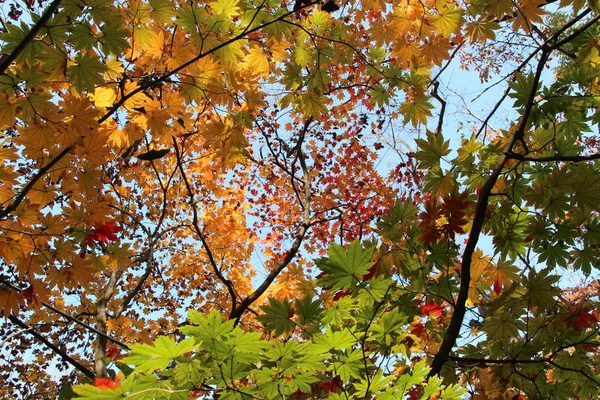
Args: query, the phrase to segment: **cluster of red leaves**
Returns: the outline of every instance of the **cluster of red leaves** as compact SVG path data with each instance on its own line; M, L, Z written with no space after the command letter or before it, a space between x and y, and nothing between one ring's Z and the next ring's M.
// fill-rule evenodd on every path
M420 219L419 226L423 233L418 238L426 245L430 245L435 243L443 236L450 239L454 238L456 233L463 233L463 226L469 221L465 218L468 208L474 203L468 199L468 194L465 192L459 194L455 192L449 195L444 197L440 203L436 197L431 198L425 202L425 211L419 214ZM446 221L442 224L438 223L443 216Z
M590 327L599 321L598 311L592 310L588 307L582 307L573 314L574 318L572 321L572 326L575 331L580 332Z
M119 377L115 377L114 381L110 378L95 377L94 381L94 385L99 388L104 390L107 389L113 389L119 386L120 385L120 381Z
M562 314L559 320L554 322L556 324L561 324L567 327L572 328L577 332L581 332L592 327L600 322L600 316L597 310L593 309L587 304L585 302L574 305L568 307L568 312Z
M89 233L85 237L83 241L83 245L88 245L94 243L99 243L99 242L107 244L111 241L115 241L119 239L115 234L123 230L113 221L108 221L95 228Z

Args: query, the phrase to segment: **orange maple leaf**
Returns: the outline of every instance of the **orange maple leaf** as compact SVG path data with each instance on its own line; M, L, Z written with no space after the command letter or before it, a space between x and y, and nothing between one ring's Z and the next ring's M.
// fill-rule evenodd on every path
M120 381L118 376L113 380L109 378L96 377L94 380L94 386L104 390L109 389L113 389L120 386Z

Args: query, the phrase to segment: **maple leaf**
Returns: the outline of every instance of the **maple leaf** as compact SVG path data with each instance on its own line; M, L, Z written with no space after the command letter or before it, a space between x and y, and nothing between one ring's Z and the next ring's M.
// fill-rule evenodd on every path
M568 321L571 327L577 332L581 332L585 330L595 324L599 321L598 312L587 307L577 307L569 317Z
M123 230L113 221L107 221L94 229L84 237L83 244L86 245L90 244L94 242L98 242L107 244L111 241L115 241L119 239L115 234Z
M94 378L94 386L104 390L107 389L113 389L120 386L120 381L118 376L116 376L115 379L99 377Z
M466 213L472 202L467 200L468 195L465 191L461 195L455 192L444 198L441 208L443 214L446 218L446 223L440 228L441 232L449 238L454 238L456 233L463 233L463 226L468 222L465 218Z
M433 301L429 301L428 303L424 304L420 304L419 307L421 311L421 315L424 316L432 316L430 317L441 316L445 311L445 307L442 306L437 304Z
M442 215L441 212L441 208L436 198L434 197L425 203L425 211L419 214L420 220L419 227L423 233L417 239L426 245L430 245L438 241L441 235L437 222Z

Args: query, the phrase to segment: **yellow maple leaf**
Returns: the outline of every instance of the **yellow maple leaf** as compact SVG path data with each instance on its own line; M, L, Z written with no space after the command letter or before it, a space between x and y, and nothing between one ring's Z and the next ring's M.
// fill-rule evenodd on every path
M439 15L436 15L430 18L431 23L435 29L437 34L446 37L450 37L453 33L457 33L460 29L461 24L462 20L462 10L453 6L444 9Z
M521 27L525 32L530 33L533 26L533 24L538 24L543 22L543 17L546 13L545 8L541 6L546 4L546 0L521 0L518 5L518 11L513 21L513 28L516 32Z
M491 261L492 260L490 256L486 256L481 249L477 248L473 253L471 260L471 279L474 281L478 281L482 277L484 273L488 268L493 265Z
M156 60L161 60L165 54L164 49L164 34L162 30L157 32L153 32L148 44L145 49L146 49L146 53Z
M59 268L53 265L49 265L47 270L48 282L50 287L56 287L60 290L67 288L74 288L80 286L88 286L92 282L96 280L95 277L96 272L88 260L77 256L71 259L71 265L63 266Z
M208 3L213 12L213 15L219 15L228 18L235 16L240 15L238 6L236 0L219 0Z
M83 170L77 172L77 179L79 186L80 190L87 196L97 196L98 192L98 188L101 187L101 182L102 172L93 166L88 164L83 167Z
M450 58L449 52L452 48L450 41L446 38L439 36L431 38L420 46L421 56L432 63L436 65L441 65L443 61Z
M10 97L5 93L1 93L0 96L0 129L5 129L11 127L15 124L15 117L17 109L18 104L16 98Z
M167 127L167 122L171 117L167 111L162 108L161 102L155 99L153 99L146 102L144 107L146 112L145 117L146 115L145 125L151 130L152 134L157 135L162 135L165 131Z
M254 74L265 77L269 75L269 60L261 49L257 47L252 47L248 52L244 59L245 63L243 64L243 68L248 70Z
M111 107L116 99L116 93L113 88L103 87L96 87L93 98L95 107Z

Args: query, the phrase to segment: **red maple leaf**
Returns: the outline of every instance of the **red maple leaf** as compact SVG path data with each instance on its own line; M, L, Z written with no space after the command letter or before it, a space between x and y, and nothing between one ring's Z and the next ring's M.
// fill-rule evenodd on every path
M119 386L120 382L118 377L115 377L115 381L109 378L96 377L94 380L94 386L104 390L107 389L113 389Z
M96 242L101 242L107 244L111 241L115 241L119 239L115 234L123 230L113 221L108 221L93 229L90 233L86 235L83 241L83 244L86 245Z
M436 198L435 197L425 203L425 211L419 214L420 219L419 226L423 233L417 239L427 246L437 242L441 235L437 225L437 221L441 215L441 210Z
M425 304L420 304L421 314L423 316L440 316L446 310L443 306L436 304L432 301L429 302Z
M500 294L501 292L502 287L498 279L495 279L493 283L493 289L496 294Z
M468 196L466 192L459 194L455 192L445 197L442 207L442 210L447 221L440 229L447 237L454 238L456 233L463 233L463 227L468 221L465 219L466 211L470 206L472 202L467 200Z
M422 388L418 387L414 388L413 388L408 391L408 396L407 400L418 400L419 398L419 396L422 392Z
M596 310L591 310L588 308L582 308L578 314L576 314L575 318L571 326L576 330L574 331L580 332L588 328L598 321L598 314Z
M419 323L416 323L412 329L411 328L410 334L417 336L417 337L421 337L424 331L425 331L425 327L421 322L417 322Z
M341 377L337 376L330 380L331 381L324 382L319 385L319 387L323 392L328 393L332 392L337 393L341 393L339 392L343 391Z
M21 293L26 301L28 305L42 306L41 305L41 303L38 297L33 288L33 286L29 286L28 288L23 290Z
M374 278L377 273L377 263L375 263L368 271L368 273L362 277L362 281L368 281Z

